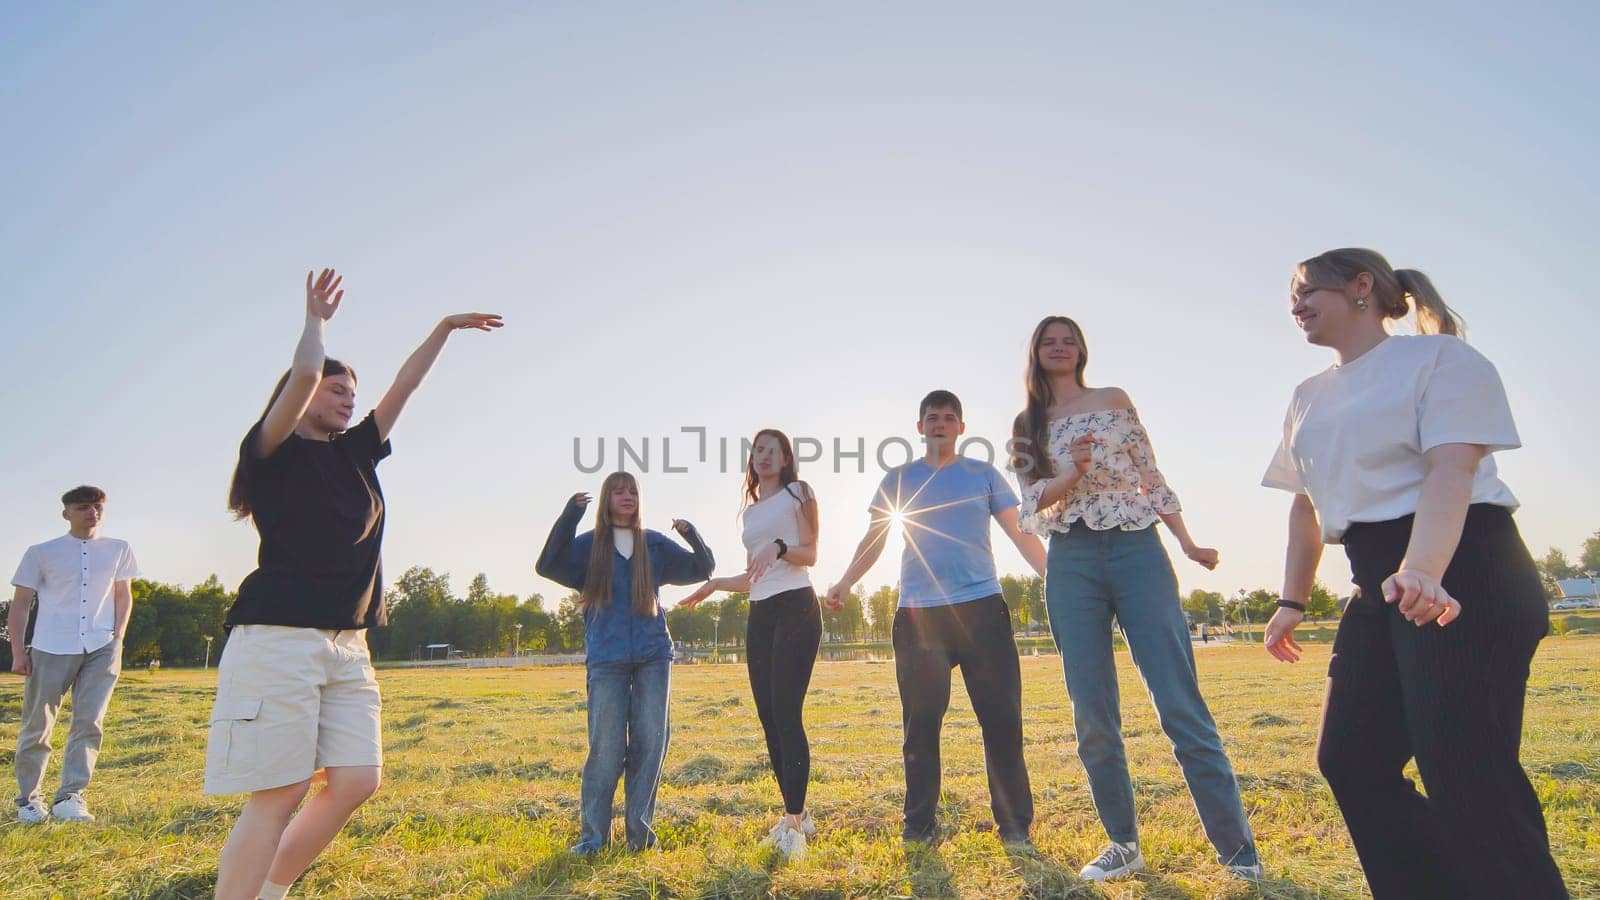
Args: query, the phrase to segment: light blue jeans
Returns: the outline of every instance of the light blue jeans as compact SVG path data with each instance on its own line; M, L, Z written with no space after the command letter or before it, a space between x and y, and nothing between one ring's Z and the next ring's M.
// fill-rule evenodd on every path
M1172 566L1154 526L1136 531L1095 531L1076 521L1069 532L1053 534L1049 543L1046 600L1054 642L1061 654L1066 684L1072 702L1079 753L1103 827L1113 841L1130 842L1138 839L1133 793L1121 731L1120 700L1113 652L1112 621L1122 632L1183 773L1206 834L1223 864L1255 865L1258 858L1233 771L1199 687L1193 653Z
M624 780L624 813L626 837L630 848L637 850L656 845L656 835L652 827L654 808L670 732L668 706L671 660L660 660L641 663L603 663L587 666L589 752L582 773L580 842L574 850L581 853L597 852L610 842L615 791L619 777Z

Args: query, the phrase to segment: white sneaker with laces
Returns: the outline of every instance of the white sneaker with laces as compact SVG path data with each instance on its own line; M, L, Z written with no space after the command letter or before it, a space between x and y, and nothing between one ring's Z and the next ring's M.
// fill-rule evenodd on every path
M805 833L801 830L785 826L782 830L777 840L776 845L777 850L790 860L797 860L805 856L807 849L807 842Z
M26 805L17 808L17 819L24 824L40 824L46 822L49 817L49 813L40 801L33 801Z
M55 803L52 808L52 815L59 820L85 822L94 821L95 817L90 813L87 805L81 794L74 793Z
M1145 861L1136 842L1126 843L1112 842L1099 856L1081 870L1080 877L1097 882L1101 882L1128 877L1144 869Z

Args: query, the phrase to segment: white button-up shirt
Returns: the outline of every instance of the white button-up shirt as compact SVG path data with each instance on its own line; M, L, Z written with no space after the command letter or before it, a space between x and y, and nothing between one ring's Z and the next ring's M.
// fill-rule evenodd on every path
M11 584L37 592L37 615L31 647L42 652L65 655L92 652L113 641L115 624L114 583L131 580L141 574L130 546L124 541L111 538L78 539L70 534L28 548Z

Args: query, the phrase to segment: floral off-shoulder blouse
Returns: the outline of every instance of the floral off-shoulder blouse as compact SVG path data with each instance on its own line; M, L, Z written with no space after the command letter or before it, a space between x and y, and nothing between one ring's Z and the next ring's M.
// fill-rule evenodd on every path
M1134 409L1124 408L1066 415L1048 423L1049 450L1058 474L1074 467L1069 446L1087 432L1099 438L1092 451L1094 464L1068 495L1045 509L1037 508L1047 480L1030 481L1019 473L1020 500L1019 523L1021 530L1044 537L1053 532L1067 532L1076 521L1094 530L1140 530L1156 522L1160 515L1181 512L1181 505L1157 468L1150 441Z

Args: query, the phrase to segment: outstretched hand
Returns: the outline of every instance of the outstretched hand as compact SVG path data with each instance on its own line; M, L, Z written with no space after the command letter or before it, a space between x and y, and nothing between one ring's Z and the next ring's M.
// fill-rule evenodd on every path
M502 317L498 314L474 313L457 314L445 317L441 323L453 330L474 329L488 332L503 326Z
M343 279L332 269L323 269L320 275L313 280L313 271L308 271L306 282L306 306L308 316L314 316L324 321L330 320L339 308L344 293L340 286Z

